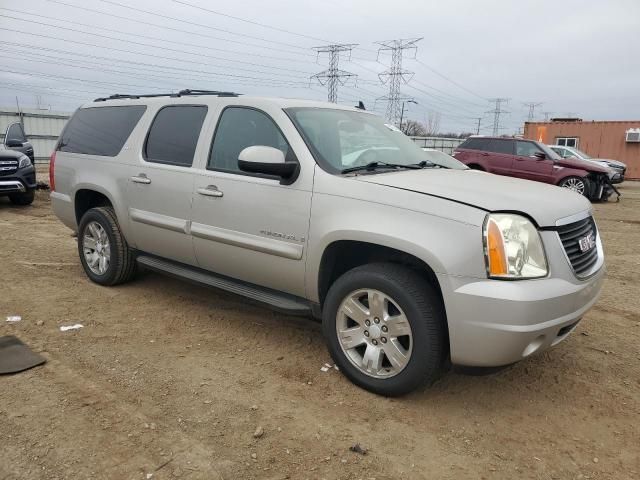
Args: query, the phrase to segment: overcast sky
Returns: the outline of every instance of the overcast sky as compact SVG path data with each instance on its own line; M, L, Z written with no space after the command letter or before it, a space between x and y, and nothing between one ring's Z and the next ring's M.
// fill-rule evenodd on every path
M490 133L492 122L490 97L510 98L501 121L504 133L514 133L528 115L524 102L542 102L535 117L575 115L585 119L640 119L640 63L637 59L640 42L640 0L585 0L491 1L459 0L421 2L368 0L307 2L280 0L261 1L147 0L0 0L0 58L4 67L0 72L0 106L15 106L17 96L22 107L33 107L38 101L56 111L72 111L83 102L114 93L150 93L189 88L231 90L247 94L326 99L326 88L308 78L327 67L327 55L316 56L313 47L334 43L358 43L351 55L340 58L340 68L358 75L339 88L339 103L354 104L361 98L369 109L385 113L386 103L375 98L386 95L388 87L380 83L377 74L387 68L391 57L384 53L378 56L376 40L420 38L416 51L406 50L402 68L416 73L402 88L402 93L419 104L407 104L407 117L421 121L440 114L440 131L475 131L476 117L482 117L482 133Z

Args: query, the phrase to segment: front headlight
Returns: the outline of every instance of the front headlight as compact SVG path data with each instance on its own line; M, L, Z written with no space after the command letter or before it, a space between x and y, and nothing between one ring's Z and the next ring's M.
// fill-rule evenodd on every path
M539 232L530 220L520 215L506 214L490 214L486 217L483 231L485 260L487 269L487 273L490 278L505 279L525 279L545 277L548 271L545 253Z
M24 155L19 158L18 168L24 168L32 165L29 157L25 155Z

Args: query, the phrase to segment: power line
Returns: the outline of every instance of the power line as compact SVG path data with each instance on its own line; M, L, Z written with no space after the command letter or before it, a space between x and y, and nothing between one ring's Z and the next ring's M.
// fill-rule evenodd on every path
M246 34L238 33L228 30L215 27L212 26L165 15L156 12L138 8L125 4L110 0L99 0L97 1L117 6L149 15L151 15L180 22L187 24L209 29L223 32L229 34L252 39L299 49L306 49L306 47L267 39Z
M410 50L417 51L416 43L423 38L414 38L410 39L401 39L377 42L380 46L378 52L378 59L381 52L391 51L391 63L390 68L379 74L381 81L389 84L389 93L379 99L388 101L387 106L386 117L389 122L393 124L397 123L400 113L400 103L402 99L400 93L400 86L401 82L407 83L407 78L412 76L414 73L402 69L403 51Z
M273 50L306 57L308 61L312 61L311 55L305 49L300 51L287 50L278 48L268 45L263 45L219 37L214 36L191 30L186 30L132 18L115 14L110 12L106 12L85 7L64 2L60 0L44 0L46 1L89 12L133 22L137 24L147 25L166 30L178 32L200 37L252 47ZM261 40L266 42L269 40ZM178 18L176 21L180 21Z
M459 88L483 100L487 100L487 98L478 94L467 88L445 75L437 71L437 70L423 62L417 59L415 59L416 62L423 66L442 78L448 81Z
M494 110L489 111L485 113L494 113L493 130L493 135L496 136L498 135L500 128L500 116L509 112L502 110L502 103L506 104L509 99L507 98L495 98L488 101L495 102L495 106Z
M340 53L348 52L349 54L356 44L332 44L320 47L315 47L318 56L323 53L329 53L329 65L328 69L311 76L310 79L315 79L322 85L328 86L328 102L337 103L338 93L338 85L344 85L348 80L356 77L356 74L339 69L339 63Z
M297 73L309 74L309 72L278 67L250 62L219 57L202 53L193 52L157 45L147 43L121 39L116 37L90 32L86 32L79 30L55 25L43 22L38 22L34 20L27 20L7 15L0 14L0 18L7 18L33 24L43 25L82 34L94 36L110 40L114 40L130 44L159 49L179 53L236 63L259 66L260 67L292 72ZM256 71L237 67L233 67L239 70L250 71ZM273 75L278 73L269 73Z
M529 109L527 119L528 122L532 122L534 120L534 116L535 108L542 105L542 102L523 102L523 105L528 107Z
M185 72L185 68L168 66L129 60L118 58L86 54L82 54L77 52L56 49L21 43L0 41L0 44L30 48L34 51L24 53L32 55L43 55L39 53L34 53L36 50L76 56L84 58L90 58L98 60L103 60L130 65L135 65L137 69L144 70L144 67L152 67L150 71L158 70L164 74L163 70L168 70L177 72L183 79ZM224 73L202 70L195 70L191 69L186 72L191 76L195 73L205 76L216 76L227 77L236 81L251 80L255 80L260 82L278 82L284 86L291 86L308 87L308 82L297 82L270 78ZM95 65L105 65L102 63L85 61L85 63L91 63ZM46 56L52 58L61 59L58 57ZM71 61L78 61L74 59L68 59ZM128 52L132 54L137 52ZM257 84L262 85L263 83Z
M67 59L30 52L19 51L16 52L23 56L0 55L5 58L10 58L18 60L25 60L25 54L27 59L33 59L41 63L56 65L62 65L96 71L96 66L99 66L101 72L109 72L144 80L148 78L157 78L164 82L167 80L177 80L184 81L185 77L184 74L176 76L162 72L143 68L137 65L135 71L123 71L104 68L106 64L97 62L93 62L85 60ZM257 85L261 86L272 87L306 88L306 85L299 83L289 83L275 79L271 80L258 78L259 83L247 81L252 77L247 77L233 80L235 84ZM211 79L204 76L194 75L190 72L189 78L200 78L209 83ZM163 75L155 75L147 73L133 73L138 70L147 71ZM0 47L0 51L5 52L9 50ZM66 60L73 63L66 63L60 60ZM40 58L47 58L53 60L43 60ZM225 75L212 73L209 75Z
M268 25L258 22L227 14L200 6L187 2L179 0L170 0L176 3L188 6L199 10L208 12L217 15L247 23L269 29L293 35L310 39L316 41L327 42L331 42L328 40L319 38L304 34L299 33L284 29Z
M235 55L242 55L253 56L261 58L268 58L276 60L306 63L310 63L311 59L304 60L273 56L260 53L245 52L213 47L209 45L205 45L182 42L166 38L162 38L117 30L95 25L89 24L85 22L78 22L62 18L55 17L36 14L15 9L0 7L0 10L4 10L15 13L52 20L59 21L68 24L78 25L88 28L101 30L109 32L141 38L172 43L172 44L200 48L208 50L213 50ZM237 61L232 59L224 59L232 62ZM244 62L251 64L254 62ZM22 20L26 22L31 20ZM83 32L82 33L90 34L91 33Z

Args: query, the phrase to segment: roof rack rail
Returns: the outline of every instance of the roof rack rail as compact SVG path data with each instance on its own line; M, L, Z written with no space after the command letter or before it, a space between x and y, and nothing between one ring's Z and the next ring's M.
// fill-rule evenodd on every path
M116 94L106 97L96 98L93 102L101 102L110 100L125 99L134 99L160 97L171 97L175 98L184 96L211 95L222 97L238 97L240 94L234 92L191 89L184 89L176 93L148 94L143 94L139 95L133 94Z

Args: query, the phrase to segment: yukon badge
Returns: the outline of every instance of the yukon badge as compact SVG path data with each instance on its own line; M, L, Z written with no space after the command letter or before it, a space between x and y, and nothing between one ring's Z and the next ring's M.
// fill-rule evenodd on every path
M275 238L297 242L304 243L306 238L302 237L299 238L294 235L271 231L271 230L264 229L259 231L262 235L269 236Z

